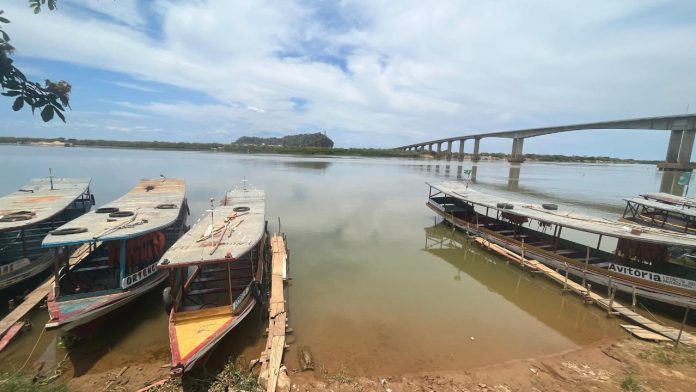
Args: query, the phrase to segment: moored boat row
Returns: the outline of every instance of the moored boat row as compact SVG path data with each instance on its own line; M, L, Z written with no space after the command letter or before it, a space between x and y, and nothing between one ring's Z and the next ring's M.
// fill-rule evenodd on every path
M696 268L689 262L696 251L696 236L635 224L629 222L589 216L551 204L539 204L514 201L468 189L464 184L456 182L429 184L430 188L427 206L456 227L474 235L479 235L494 243L519 254L524 254L556 269L565 270L583 282L612 287L624 292L668 304L692 308L696 305Z
M224 194L220 206L212 205L207 215L189 230L187 223L189 212L184 180L164 178L141 180L129 193L90 212L94 199L89 190L90 179L35 179L15 193L0 199L0 285L8 287L53 267L54 283L47 300L49 317L46 327L78 334L89 334L98 321L168 281L163 293L163 303L170 314L169 329L172 357L172 375L179 375L189 370L212 350L219 341L245 319L257 303L264 303L266 294L263 286L267 269L269 243L265 217L265 195L263 191L244 186Z

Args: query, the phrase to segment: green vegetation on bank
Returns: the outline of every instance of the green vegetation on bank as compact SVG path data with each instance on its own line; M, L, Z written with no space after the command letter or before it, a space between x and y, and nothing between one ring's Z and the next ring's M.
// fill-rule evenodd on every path
M168 142L160 141L124 141L93 139L82 140L78 139L54 138L0 137L0 144L29 144L54 143L69 146L169 150L192 151L209 151L239 153L267 154L314 155L337 156L385 157L417 158L423 156L433 156L431 152L406 151L391 149L361 148L338 148L299 146L261 145L243 145L236 143L227 144L217 143ZM525 154L526 159L530 161L558 162L601 163L631 163L654 164L661 162L654 160L644 160L624 159L601 156L577 156L530 154ZM481 153L482 160L504 160L509 156L504 153ZM457 160L458 154L454 153L452 159ZM469 154L464 154L469 158Z
M274 137L267 138L243 136L233 143L237 145L272 146L295 147L318 147L331 148L334 146L334 142L324 133L317 132L319 133L307 134L288 135L280 138Z
M36 382L38 381L24 374L18 374L0 373L0 392L68 392L68 388L59 382L49 383Z

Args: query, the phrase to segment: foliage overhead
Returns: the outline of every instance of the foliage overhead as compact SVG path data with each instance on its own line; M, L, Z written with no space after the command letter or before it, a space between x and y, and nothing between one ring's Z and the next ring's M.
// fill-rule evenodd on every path
M244 136L239 138L234 144L241 145L264 146L262 145L271 146L296 147L316 147L333 148L334 142L323 133L318 132L311 134L302 134L285 136L281 138L273 137L269 138L253 137Z
M65 81L53 82L46 79L43 85L37 82L27 80L26 76L15 66L11 57L15 49L10 43L10 38L3 25L11 22L2 15L4 11L0 10L0 89L3 95L14 99L12 106L13 111L19 111L26 105L30 107L33 113L39 108L42 121L47 122L53 119L55 114L65 123L64 111L66 107L70 108L69 101L69 95L71 91L71 85ZM50 10L55 10L57 0L28 0L35 13L40 12L42 5L46 5Z

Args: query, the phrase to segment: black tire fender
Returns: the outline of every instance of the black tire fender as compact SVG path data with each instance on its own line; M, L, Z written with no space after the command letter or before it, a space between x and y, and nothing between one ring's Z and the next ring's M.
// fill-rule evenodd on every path
M164 308L167 314L170 314L173 307L173 303L171 293L171 288L172 287L168 286L163 289L162 296Z
M542 207L547 210L558 210L558 205L550 203L544 203L546 204L542 204Z

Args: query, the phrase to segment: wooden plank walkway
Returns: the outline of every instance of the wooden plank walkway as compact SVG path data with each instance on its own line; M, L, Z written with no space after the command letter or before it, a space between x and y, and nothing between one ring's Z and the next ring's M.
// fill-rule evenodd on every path
M262 367L260 374L267 375L267 380L266 392L274 392L278 384L283 355L285 349L287 321L287 312L284 291L284 282L287 276L287 249L283 236L274 235L271 240L272 254L272 263L271 296L269 306L269 318L268 337L265 349L261 356Z
M477 236L473 239L483 247L493 251L525 268L543 274L552 280L564 286L564 289L575 293L601 307L609 313L617 314L643 327L675 341L679 338L680 343L691 346L696 346L696 337L689 333L683 331L680 338L678 329L659 324L635 312L614 300L607 299L591 291L538 261L521 257L516 253L503 247Z
M53 286L54 278L50 277L38 287L28 294L20 304L0 321L0 336L3 336L9 329L23 318L48 295ZM78 248L71 256L69 262L70 268L89 254L89 248L86 243Z

